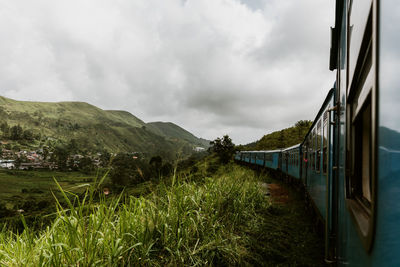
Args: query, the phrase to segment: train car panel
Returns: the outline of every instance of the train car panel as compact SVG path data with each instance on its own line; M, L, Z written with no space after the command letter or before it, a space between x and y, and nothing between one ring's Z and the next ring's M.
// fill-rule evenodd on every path
M265 153L261 151L257 151L259 152L255 152L256 161L255 164L260 166L264 166L264 159Z
M265 155L265 164L264 166L275 170L279 169L279 158L281 151L282 150L272 150L268 151L264 151Z
M326 260L340 265L353 266L400 266L400 229L398 225L400 221L400 112L398 111L400 99L400 76L396 73L400 67L400 40L397 36L400 31L399 16L400 2L393 0L380 1L376 0L336 0L335 27L332 31L332 43L330 69L337 70L335 88L330 91L303 142L298 148L286 148L282 152L260 151L257 160L256 151L240 157L251 162L250 154L254 157L253 163L275 169L292 176L300 178L325 225ZM263 154L263 162L259 156Z
M329 218L327 214L331 208L332 203L330 192L332 174L329 172L329 168L332 164L332 157L329 158L333 143L332 134L332 115L330 114L334 105L335 89L331 89L328 94L320 110L302 144L304 148L303 157L303 167L302 171L304 184L308 193L322 218L326 223Z
M300 149L301 143L296 145L285 149L281 152L286 156L283 156L282 169L283 172L292 177L299 179L300 177L300 166L299 162L300 158Z
M234 156L234 159L237 161L241 161L241 157L242 153L240 152L236 152Z
M400 51L399 53L400 42L398 35L400 29L399 18L400 2L395 0L380 1L380 23L379 28L380 32L378 64L379 75L378 79L379 83L379 100L378 105L379 115L377 131L378 139L378 159L377 182L377 207L375 240L373 245L374 259L376 263L383 259L387 260L387 265L396 266L400 266L400 257L399 253L400 249L400 175L400 113L399 109L400 97L400 76L398 73L400 65Z

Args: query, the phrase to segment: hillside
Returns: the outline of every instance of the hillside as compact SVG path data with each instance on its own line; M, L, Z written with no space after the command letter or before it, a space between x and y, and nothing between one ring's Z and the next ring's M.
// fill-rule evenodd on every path
M304 138L312 124L312 121L302 120L297 122L294 126L278 131L273 132L269 134L265 135L259 140L253 143L248 144L243 146L243 150L270 150L289 147L301 143L304 139Z
M169 122L152 122L146 124L147 129L151 131L156 134L163 136L167 138L177 139L184 140L192 144L205 148L209 146L210 141L195 136L191 133L177 125L173 123Z
M10 127L19 124L24 130L28 129L32 131L38 142L43 143L49 140L56 140L62 142L67 143L74 139L79 147L91 151L101 151L105 149L114 152L145 152L149 154L173 155L178 150L182 150L188 154L194 147L198 146L198 142L191 142L195 137L191 139L172 138L168 138L168 134L158 134L154 131L147 129L147 124L130 113L125 111L103 110L95 106L82 102L60 102L56 103L23 101L18 101L3 97L0 97L0 123L6 122Z

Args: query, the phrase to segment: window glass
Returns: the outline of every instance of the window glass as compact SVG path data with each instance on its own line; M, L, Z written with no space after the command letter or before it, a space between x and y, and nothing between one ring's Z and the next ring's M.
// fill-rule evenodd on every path
M320 171L321 155L321 121L319 121L317 125L316 143L317 147L316 148L316 171L318 172Z
M322 139L323 145L323 156L322 154L323 160L323 173L326 174L327 174L328 164L328 127L329 123L328 118L329 115L327 110L324 114L324 118L323 137L323 141Z
M358 115L356 120L354 124L354 132L355 136L354 141L354 167L353 190L356 197L360 198L361 201L368 206L371 201L371 106L368 100L364 109Z

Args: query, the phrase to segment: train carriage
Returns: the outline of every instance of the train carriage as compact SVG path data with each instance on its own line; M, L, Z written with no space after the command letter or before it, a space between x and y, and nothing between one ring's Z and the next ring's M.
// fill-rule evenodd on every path
M268 151L264 151L265 157L265 159L264 166L270 169L277 170L281 168L280 163L280 158L281 150L270 150Z
M337 114L337 148L335 148L337 160L334 171L337 182L333 191L337 200L335 209L331 212L335 215L335 234L337 238L332 246L336 251L334 259L340 265L377 266L400 266L400 159L399 155L400 147L400 77L397 73L400 65L400 39L397 37L400 29L399 16L400 2L394 0L376 1L378 0L352 1L337 0L336 5L336 17L335 26L332 32L331 69L337 71L337 102L340 108Z
M400 31L400 1L390 0L336 0L335 26L332 30L332 43L330 61L330 69L337 72L335 87L330 90L309 131L300 145L276 151L261 151L243 152L249 158L254 157L254 164L258 155L264 157L264 166L281 171L300 180L325 226L326 261L337 265L360 266L400 266L400 101L400 76L396 73L400 68L400 39L397 35ZM240 161L253 162L242 155Z
M282 150L282 172L288 175L297 179L301 178L300 177L300 160L301 144L298 144L291 147Z

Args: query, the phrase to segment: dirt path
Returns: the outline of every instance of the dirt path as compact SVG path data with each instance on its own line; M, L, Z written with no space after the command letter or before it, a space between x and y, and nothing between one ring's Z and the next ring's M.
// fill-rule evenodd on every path
M255 248L264 259L264 266L325 266L323 259L324 259L323 239L315 230L314 224L315 220L309 212L305 209L304 200L299 192L275 179L270 179L264 182L260 182L260 189L273 201L267 210L262 213L264 220L261 227L262 231L253 233L259 245Z
M287 189L281 185L276 183L268 183L270 184L265 183L261 183L260 186L262 190L263 190L265 194L270 196L273 202L273 203L280 204L287 204L291 200Z

